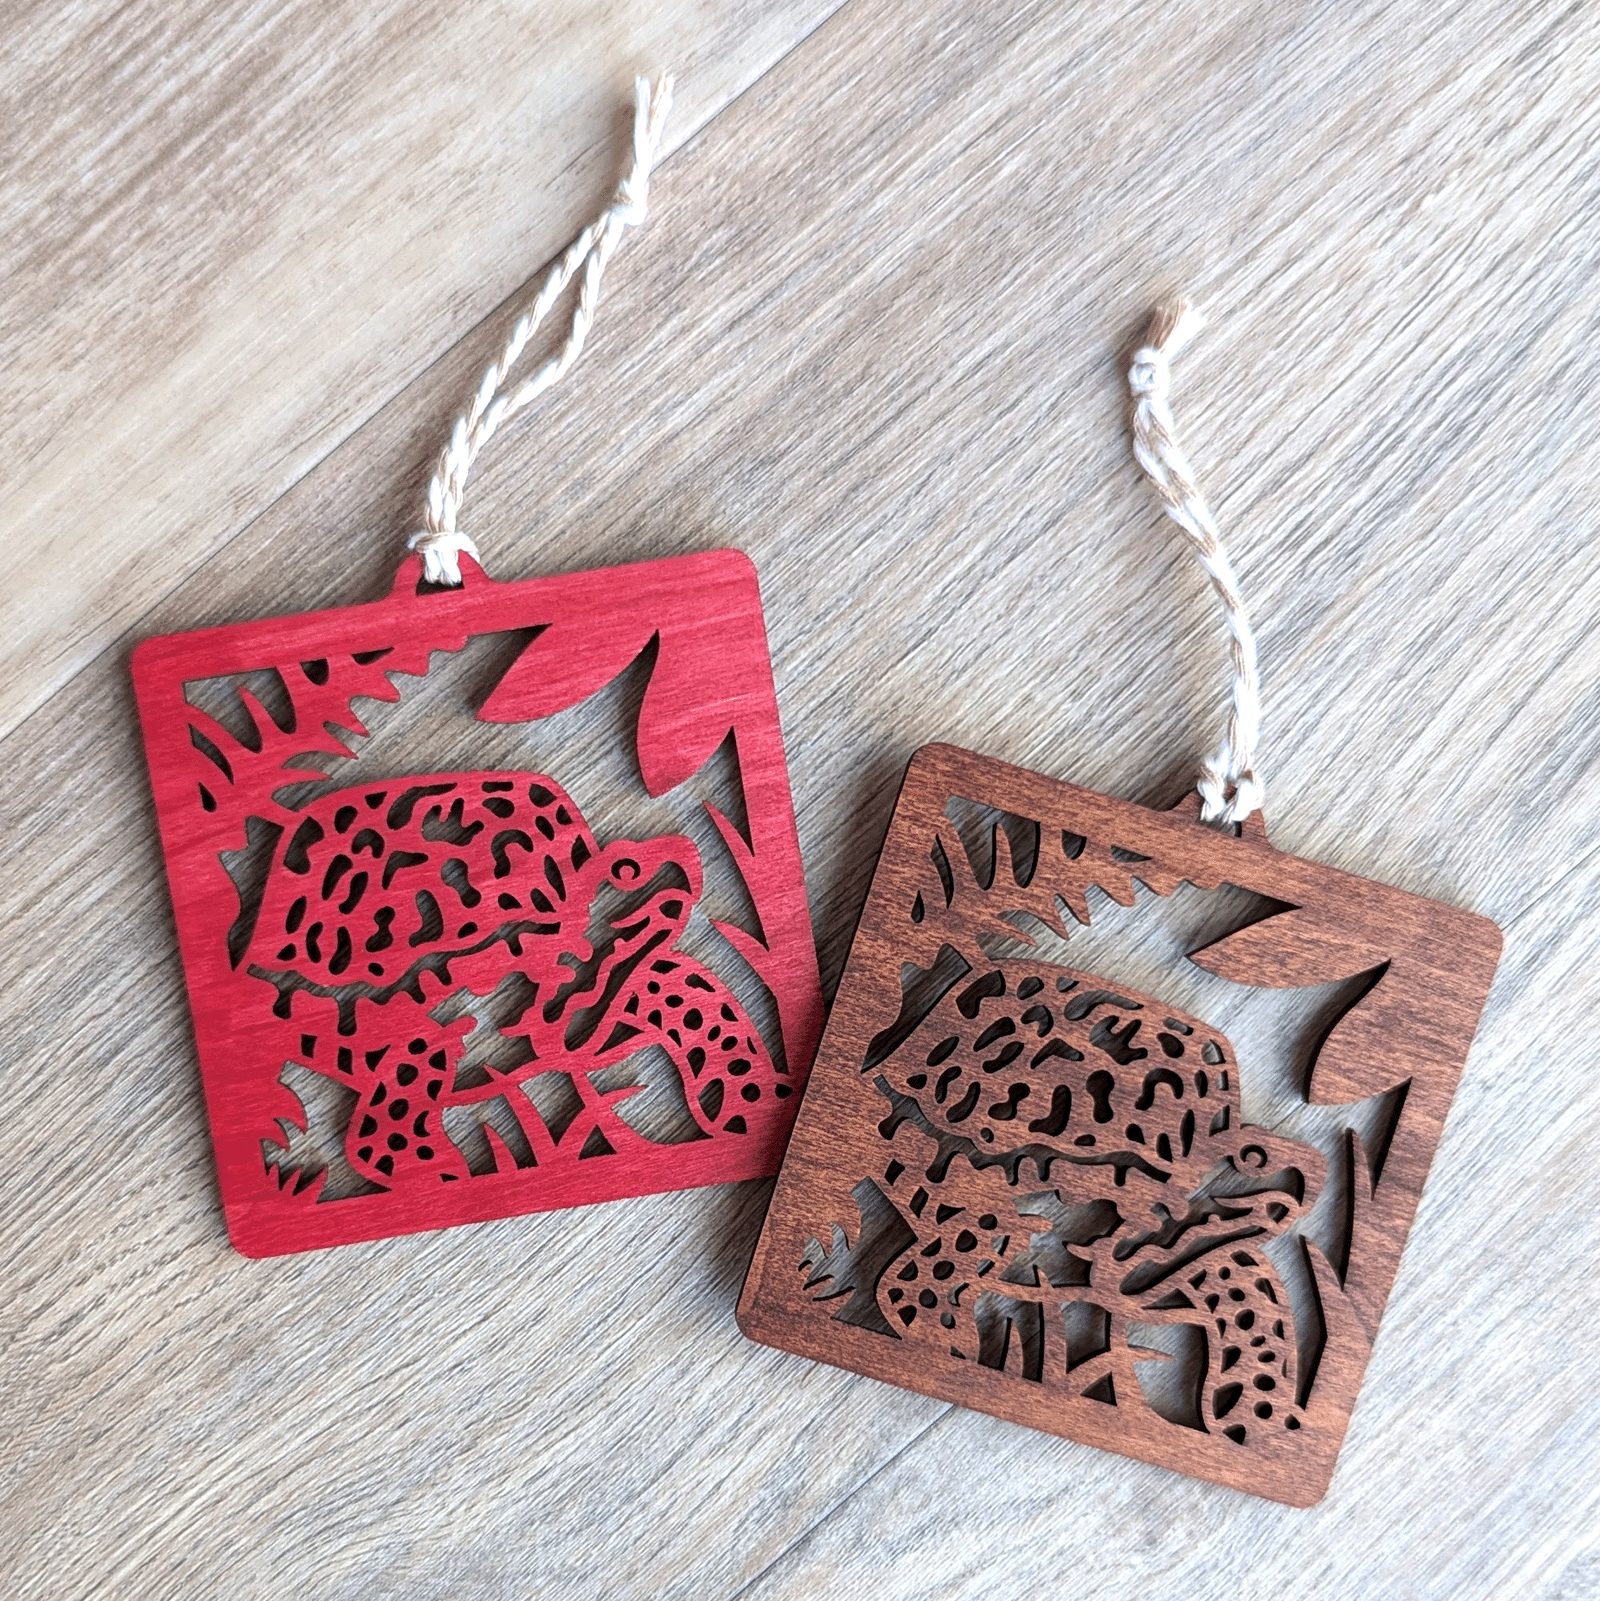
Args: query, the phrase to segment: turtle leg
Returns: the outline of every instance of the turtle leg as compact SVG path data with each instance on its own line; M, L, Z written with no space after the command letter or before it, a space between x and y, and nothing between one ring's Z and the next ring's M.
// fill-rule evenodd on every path
M610 1013L611 1040L633 1051L652 1044L661 1046L680 1071L691 1113L707 1134L745 1134L755 1125L777 1115L782 1103L793 1094L793 1086L777 1068L749 1016L720 979L707 968L671 949L648 956L630 975Z
M409 997L397 996L361 1019L356 1035L339 1050L334 1074L358 1093L345 1138L347 1160L358 1174L387 1189L465 1179L471 1175L465 1159L446 1133L442 1119L470 1018L442 1026Z
M1198 1258L1181 1276L1186 1289L1210 1315L1207 1331L1208 1362L1202 1395L1202 1414L1207 1430L1219 1431L1237 1444L1246 1444L1252 1432L1265 1428L1301 1428L1301 1419L1295 1396L1296 1329L1287 1292L1269 1258L1251 1242L1223 1247Z

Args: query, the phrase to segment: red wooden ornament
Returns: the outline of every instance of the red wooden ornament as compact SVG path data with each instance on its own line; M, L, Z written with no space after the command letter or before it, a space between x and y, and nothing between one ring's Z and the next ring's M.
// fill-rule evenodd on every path
M1235 832L1201 824L1193 805L1160 813L944 745L923 748L910 764L738 1310L751 1338L961 1404L1299 1506L1326 1491L1432 1157L1500 954L1500 931L1487 919L1287 854L1270 845L1258 812ZM1355 980L1343 1013L1315 1047L1304 1100L1344 1110L1329 1149L1243 1121L1241 1087L1255 1069L1216 1028L1147 993L1027 953L1039 924L1068 939L1094 916L1091 887L1131 908L1137 882L1159 896L1231 885L1276 903L1265 917L1190 955L1205 970L1241 985L1284 989ZM951 818L962 801L999 813L986 864L971 862ZM1171 1360L1186 1374L1158 1400L1144 1391L1144 1374ZM1323 1248L1300 1229L1324 1198Z
M822 1022L819 978L756 574L741 552L723 551L507 584L491 581L468 559L461 588L419 595L420 560L403 562L392 594L377 603L148 639L133 653L134 676L230 1235L239 1251L262 1256L578 1204L767 1175L776 1172ZM399 774L292 804L279 793L325 774L299 760L310 752L349 756L348 733L364 733L354 699L399 700L390 673L426 673L431 652L460 650L473 635L539 629L479 709L481 720L510 723L552 716L604 688L655 643L656 661L638 718L637 759L646 790L658 797L692 777L732 733L749 833L706 803L749 893L760 927L714 926L772 994L784 1049L764 1040L719 974L675 948L701 889L701 861L687 837L603 841L592 834L561 775L514 771ZM292 1064L341 1084L352 1096L343 1152L360 1193L326 1198L324 1173L292 1172L265 1159L283 1124L305 1130L306 1110L282 1076ZM680 1074L699 1137L666 1145L644 1138L616 1113L629 1091L596 1087L596 1076L650 1046L665 1052ZM518 974L528 1003L501 1031L524 1041L520 1066L459 1074L473 1019L439 1020L450 997L487 995ZM293 709L286 728L244 690L256 737L243 742L185 698L186 683L275 668ZM503 1096L526 1139L522 1165L486 1123L494 1169L474 1172L445 1125L449 1109ZM244 906L222 856L245 847L248 819L278 830L259 906ZM551 1071L568 1075L580 1108L556 1133L520 1086Z

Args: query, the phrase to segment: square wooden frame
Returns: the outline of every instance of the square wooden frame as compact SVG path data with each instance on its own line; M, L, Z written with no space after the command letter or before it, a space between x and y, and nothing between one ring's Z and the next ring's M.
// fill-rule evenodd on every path
M419 593L420 561L403 562L391 594L374 603L153 638L134 651L133 670L230 1239L246 1255L263 1256L535 1211L768 1175L776 1170L822 1022L821 993L757 578L749 558L733 549L510 583L493 582L467 559L461 588ZM477 715L507 723L549 716L596 693L653 646L657 654L639 720L637 756L647 792L661 796L696 772L733 734L749 834L712 813L757 908L758 929L716 926L774 995L794 1095L747 1133L653 1147L601 1162L499 1171L418 1193L392 1191L319 1202L317 1185L284 1186L263 1162L263 1146L283 1117L304 1127L298 1101L278 1084L277 1039L263 1040L262 986L230 961L225 935L239 907L218 852L243 844L241 826L257 796L231 795L194 736L197 711L185 698L185 683L271 667L293 673L337 659L349 674L380 651L355 697L399 699L384 671L425 672L430 651L459 649L470 636L518 629L539 631ZM295 753L319 750L350 754L338 728L363 732L348 694L295 729L275 730L257 707L256 723L276 749L255 762L261 800L298 778L325 776L293 768Z
M1238 833L1202 825L1192 805L1164 814L941 744L917 751L909 767L739 1305L739 1325L752 1339L949 1401L1300 1507L1316 1502L1326 1490L1431 1160L1498 960L1502 936L1488 919L1280 852L1269 843L1259 816ZM1308 1099L1341 1104L1407 1085L1388 1143L1372 1162L1351 1132L1350 1246L1341 1271L1310 1246L1325 1340L1293 1431L1256 1432L1245 1449L1212 1427L1179 1427L1144 1407L1113 1405L966 1360L941 1360L893 1333L840 1322L836 1287L815 1283L816 1241L834 1223L857 1223L851 1187L884 1169L886 1103L863 1065L873 1040L894 1023L921 916L940 889L928 857L936 836L961 851L945 809L953 796L1042 824L1042 838L1077 836L1089 842L1078 884L1094 882L1128 902L1133 878L1167 894L1184 879L1206 888L1228 883L1290 907L1192 956L1210 970L1243 984L1293 988L1366 973L1377 979L1329 1032L1314 1063ZM930 947L915 949L918 966L929 966ZM996 878L1011 864L997 849Z

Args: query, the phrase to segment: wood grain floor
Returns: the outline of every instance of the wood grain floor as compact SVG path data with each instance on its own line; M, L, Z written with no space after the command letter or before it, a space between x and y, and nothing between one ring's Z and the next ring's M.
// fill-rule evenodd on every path
M10 1141L3 1177L0 1574L14 1597L937 1597L993 1594L1586 1598L1600 1593L1595 1194L1600 788L1593 354L1600 322L1600 21L1570 4L1041 0L1001 9L950 0L496 4L28 4L9 12L0 68L0 409L7 588L0 602L0 724L11 782L1 800L0 969ZM1136 799L1171 799L1215 735L1225 679L1211 596L1127 463L1118 356L1154 298L1187 288L1213 321L1178 369L1176 406L1260 623L1269 815L1278 844L1496 917L1509 941L1328 1500L1297 1513L918 1398L743 1342L731 1314L767 1187L738 1186L257 1263L226 1246L125 667L144 634L374 596L386 586L442 428L503 332L502 306L608 190L631 73L677 64L682 96L650 226L619 257L584 365L483 459L464 516L500 577L739 543L760 567L826 982L836 978L901 766L917 744L942 738Z

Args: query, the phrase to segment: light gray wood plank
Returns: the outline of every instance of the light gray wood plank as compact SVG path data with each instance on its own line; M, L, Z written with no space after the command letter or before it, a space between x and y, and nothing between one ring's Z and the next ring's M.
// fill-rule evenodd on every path
M140 3L92 0L65 7L26 0L7 9L0 106L0 530L11 574L0 604L0 730L8 730L532 273L589 219L618 177L635 73L677 68L680 99L665 142L674 149L828 13L830 0L682 0L449 5L427 0Z
M1580 1222L1597 1109L1578 1043L1593 1008L1587 918L1600 839L1590 638L1600 564L1587 531L1597 234L1595 23L1558 7L1168 7L1040 2L1002 18L961 5L847 7L666 164L652 228L628 246L583 367L483 460L463 516L501 577L739 542L761 566L825 969L836 974L902 762L918 742L944 737L1140 799L1175 796L1216 734L1225 679L1210 595L1127 464L1117 352L1157 294L1191 287L1215 321L1177 371L1176 408L1260 618L1267 682L1268 812L1280 844L1499 916L1514 935L1328 1504L1290 1514L743 1345L730 1319L763 1188L645 1201L262 1265L234 1259L222 1239L178 974L120 658L97 659L4 742L14 783L0 810L13 868L0 882L6 1083L19 1114L0 1191L10 1243L0 1301L10 1360L1 1409L17 1457L0 1512L0 1566L15 1594L656 1595L976 1594L1011 1580L1118 1596L1158 1574L1195 1593L1331 1593L1577 1595L1593 1570L1591 1248ZM503 330L493 319L454 347L138 622L139 633L368 598L386 584L440 433ZM597 730L577 731L574 768L598 759Z

